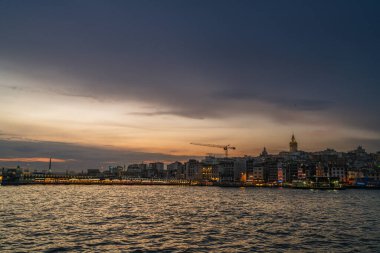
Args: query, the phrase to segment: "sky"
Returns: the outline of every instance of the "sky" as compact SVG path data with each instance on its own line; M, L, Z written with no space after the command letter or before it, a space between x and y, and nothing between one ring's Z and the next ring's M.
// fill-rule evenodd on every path
M224 154L221 149L190 145L191 142L232 145L238 148L230 153L234 156L257 155L265 145L270 154L288 149L290 138L294 132L301 150L314 151L332 148L341 151L354 150L359 144L371 152L380 151L380 64L380 1L270 1L165 1L116 1L38 1L0 0L0 135L0 166L23 162L29 166L43 162L52 155L64 167L89 167L110 162L122 164L150 160L174 161L208 154Z

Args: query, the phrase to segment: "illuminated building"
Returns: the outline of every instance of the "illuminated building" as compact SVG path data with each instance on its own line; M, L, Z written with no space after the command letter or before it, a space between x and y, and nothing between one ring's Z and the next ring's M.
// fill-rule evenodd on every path
M303 168L301 167L298 168L297 177L299 179L305 179L306 178L306 174Z
M278 183L283 183L284 180L283 175L283 171L281 167L280 166L282 165L280 165L277 170L277 177Z
M252 159L248 159L246 163L246 178L247 182L249 182L255 184L259 183L263 183L265 179L265 160L263 159L258 159L256 160Z
M325 175L324 168L322 164L323 163L318 163L317 167L316 168L316 177L324 177Z
M241 181L243 178L246 182L246 177L247 163L247 159L245 158L234 158L234 181ZM241 176L245 175L244 178Z
M212 165L203 165L201 170L201 174L202 180L211 180L212 176Z
M329 167L329 169L328 176L330 177L339 178L340 182L346 182L347 180L347 172L345 167Z

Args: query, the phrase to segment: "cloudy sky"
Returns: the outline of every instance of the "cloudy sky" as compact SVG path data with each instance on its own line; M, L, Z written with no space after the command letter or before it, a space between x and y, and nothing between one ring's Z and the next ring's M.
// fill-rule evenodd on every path
M79 164L96 157L98 164L113 160L122 163L138 160L173 160L212 153L221 154L222 150L190 145L190 142L221 144L232 144L238 148L232 155L256 155L265 145L271 154L287 149L291 134L295 133L301 149L308 151L320 150L328 147L343 151L351 150L360 145L373 152L380 150L380 26L380 1L267 1L143 1L35 1L0 0L0 145L0 165L18 160L28 162L53 155L62 163L75 161Z

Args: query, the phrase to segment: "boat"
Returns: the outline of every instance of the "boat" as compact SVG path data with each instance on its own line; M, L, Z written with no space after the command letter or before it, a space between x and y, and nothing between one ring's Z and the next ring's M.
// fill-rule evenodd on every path
M344 188L343 184L339 181L339 178L325 177L312 177L312 178L301 180L293 180L290 186L291 188L302 189L311 189L330 190L339 190L344 189Z

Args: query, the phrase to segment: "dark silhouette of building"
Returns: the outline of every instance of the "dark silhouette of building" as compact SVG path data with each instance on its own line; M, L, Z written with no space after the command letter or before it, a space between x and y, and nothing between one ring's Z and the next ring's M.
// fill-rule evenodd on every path
M298 151L298 144L294 136L294 135L293 133L291 140L291 142L289 144L289 150L292 154L293 153Z

